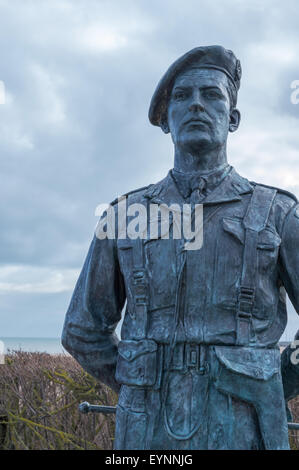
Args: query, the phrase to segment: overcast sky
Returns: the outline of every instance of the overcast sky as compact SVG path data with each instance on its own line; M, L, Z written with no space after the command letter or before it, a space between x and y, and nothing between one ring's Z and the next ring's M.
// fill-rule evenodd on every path
M171 140L157 128L150 125L147 116L150 99L158 81L167 68L176 58L195 46L217 44L233 50L241 61L243 74L238 106L242 115L239 131L229 137L228 159L240 174L251 180L284 188L299 196L299 106L291 103L291 83L299 78L299 13L297 0L212 0L71 0L0 0L0 78L6 87L6 103L0 105L0 194L1 200L0 263L0 336L26 336L59 337L72 291L86 255L96 222L94 211L98 204L110 201L120 194L162 179L172 165L173 155ZM285 338L291 339L299 324L294 308L290 308L290 318Z

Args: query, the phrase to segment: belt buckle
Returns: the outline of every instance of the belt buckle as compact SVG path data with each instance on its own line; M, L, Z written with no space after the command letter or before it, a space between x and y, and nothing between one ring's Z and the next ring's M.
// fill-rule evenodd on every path
M185 350L186 354L186 364L187 368L193 368L197 370L198 370L199 366L199 358L200 354L199 349L199 345L197 344L191 344L187 343L186 346Z

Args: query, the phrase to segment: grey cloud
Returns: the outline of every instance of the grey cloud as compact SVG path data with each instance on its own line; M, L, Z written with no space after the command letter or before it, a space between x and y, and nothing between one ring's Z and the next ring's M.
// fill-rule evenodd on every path
M87 0L70 1L62 0L40 1L2 0L0 26L1 70L0 79L6 83L7 105L0 105L0 191L1 205L0 258L2 263L56 267L60 269L81 267L88 248L96 221L94 210L99 203L108 202L124 192L156 181L164 176L173 163L171 138L149 124L147 117L149 102L159 79L173 60L188 49L201 44L221 44L233 50L242 61L243 75L239 104L243 114L241 127L237 135L230 136L229 157L240 173L254 180L279 185L282 164L285 168L284 183L295 188L292 175L299 174L299 164L295 156L299 142L295 132L299 109L290 106L287 94L288 81L296 78L297 57L284 65L271 60L270 74L266 53L258 45L280 44L286 53L291 47L298 51L297 2L292 0L282 3L275 0L254 1L220 0L216 1L180 0L124 1L118 2ZM25 295L27 316L23 315L23 297L6 294L2 312L10 312L13 319L25 325L25 318L39 319L37 331L43 337L42 302L48 302L46 317L52 310L64 317L66 294ZM279 157L286 148L283 163Z

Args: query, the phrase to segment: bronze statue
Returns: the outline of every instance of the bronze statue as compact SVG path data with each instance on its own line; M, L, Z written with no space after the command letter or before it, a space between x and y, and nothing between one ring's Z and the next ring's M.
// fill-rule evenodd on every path
M299 393L299 366L291 362L289 349L285 350L282 370L278 343L287 323L285 289L299 314L299 206L295 196L284 190L249 181L238 174L227 161L226 145L228 133L238 130L241 115L236 106L241 77L241 65L232 52L219 46L194 48L173 63L159 82L150 104L149 117L152 124L171 134L174 145L174 167L162 181L128 193L110 205L118 216L121 207L143 206L148 215L150 205L161 205L168 210L170 230L168 239L160 229L154 238L148 229L148 218L142 236L133 237L121 231L118 221L114 238L94 236L66 316L62 339L63 345L87 371L119 392L116 420L115 449L289 449L285 401ZM172 203L178 212L188 205L193 218L197 207L203 207L203 243L200 249L187 249L186 236L173 237L175 213ZM126 308L120 343L114 333L126 301ZM132 212L125 216L126 227L134 217Z

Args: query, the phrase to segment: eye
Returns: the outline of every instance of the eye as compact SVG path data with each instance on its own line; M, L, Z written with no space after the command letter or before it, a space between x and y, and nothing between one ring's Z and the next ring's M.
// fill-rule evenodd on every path
M173 95L173 99L176 101L180 101L185 99L186 97L186 93L183 91L175 91Z
M216 90L205 90L203 93L203 95L209 99L220 99L222 98L222 94Z

